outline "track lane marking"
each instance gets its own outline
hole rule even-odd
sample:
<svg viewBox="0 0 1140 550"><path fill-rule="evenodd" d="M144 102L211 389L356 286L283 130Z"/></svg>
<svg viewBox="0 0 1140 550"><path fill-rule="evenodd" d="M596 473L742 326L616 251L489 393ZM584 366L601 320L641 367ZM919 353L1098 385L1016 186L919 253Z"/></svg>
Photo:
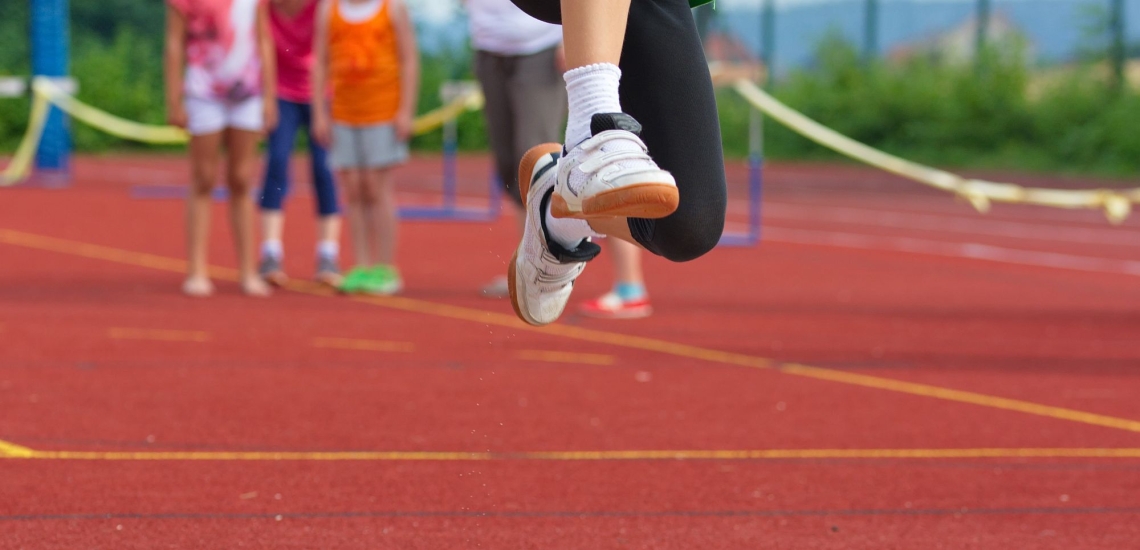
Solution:
<svg viewBox="0 0 1140 550"><path fill-rule="evenodd" d="M932 398L1012 411L1135 432L1140 432L1140 422L1098 414L966 391L861 374L796 364L786 364L779 367L780 372L811 378Z"/></svg>
<svg viewBox="0 0 1140 550"><path fill-rule="evenodd" d="M416 350L414 344L407 342L356 339L329 337L319 337L312 340L312 346L317 348L366 351L397 352L412 352Z"/></svg>
<svg viewBox="0 0 1140 550"><path fill-rule="evenodd" d="M119 340L142 340L176 342L208 342L211 338L210 333L203 331L160 329L151 329L116 327L108 328L107 334L109 338Z"/></svg>
<svg viewBox="0 0 1140 550"><path fill-rule="evenodd" d="M35 451L29 448L18 445L0 439L0 459L5 458L33 458Z"/></svg>
<svg viewBox="0 0 1140 550"><path fill-rule="evenodd" d="M835 231L764 226L765 240L772 242L861 250L916 254L940 257L975 260L1005 264L1118 275L1140 276L1140 261L1020 249L977 243L896 236L878 235L847 231Z"/></svg>
<svg viewBox="0 0 1140 550"><path fill-rule="evenodd" d="M534 350L522 350L514 353L514 357L521 360L573 364L578 364L607 366L615 364L615 357L611 355L587 353L579 353L552 351Z"/></svg>
<svg viewBox="0 0 1140 550"><path fill-rule="evenodd" d="M781 373L918 396L1018 412L1032 415L1140 433L1140 421L1097 414L1025 401L901 381L894 379L793 364L781 365L770 359L716 350L661 340L559 324L539 328L525 324L512 315L396 296L387 297L353 296L352 300L399 310L500 326L521 331L560 336L573 339L751 368L768 369L775 367ZM171 258L4 229L0 229L0 243L176 272L184 272L185 262ZM285 288L310 295L333 296L335 292L315 282L290 281ZM237 280L237 270L211 267L211 273L220 278Z"/></svg>
<svg viewBox="0 0 1140 550"><path fill-rule="evenodd" d="M365 451L329 452L185 451L28 451L20 455L0 455L0 458L24 459L118 461L401 461L449 462L460 461L635 461L722 460L840 459L976 459L999 458L1140 458L1140 448L974 448L898 449L885 448L881 449L772 449L750 450L628 450L594 451L498 452L375 452Z"/></svg>

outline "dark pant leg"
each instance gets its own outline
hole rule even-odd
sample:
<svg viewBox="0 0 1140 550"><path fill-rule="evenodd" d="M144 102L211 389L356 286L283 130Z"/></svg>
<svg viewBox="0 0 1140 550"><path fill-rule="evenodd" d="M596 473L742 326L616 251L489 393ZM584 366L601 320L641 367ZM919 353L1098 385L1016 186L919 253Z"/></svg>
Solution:
<svg viewBox="0 0 1140 550"><path fill-rule="evenodd" d="M675 176L680 194L680 205L674 215L658 220L629 219L631 234L649 251L675 261L693 260L716 246L723 231L727 201L726 183L718 115L710 75L688 0L632 0L620 65L622 72L620 98L623 109L643 124L642 138L655 162ZM518 7L534 17L552 23L560 23L560 0L512 0Z"/></svg>
<svg viewBox="0 0 1140 550"><path fill-rule="evenodd" d="M262 210L280 210L288 192L289 164L296 133L302 121L301 109L305 105L278 99L278 124L270 134L267 142L268 156L265 175L259 203Z"/></svg>
<svg viewBox="0 0 1140 550"><path fill-rule="evenodd" d="M567 107L566 83L556 65L556 47L528 55L514 57L515 66L509 82L511 91L510 98L514 129L513 153L515 170L525 154L531 147L545 143L562 143L564 139L564 124Z"/></svg>
<svg viewBox="0 0 1140 550"><path fill-rule="evenodd" d="M306 129L306 134L310 157L312 180L316 197L317 212L318 216L324 217L338 214L339 210L336 186L328 163L327 150L317 142L312 133L312 110L311 105L304 105L302 113L302 123Z"/></svg>
<svg viewBox="0 0 1140 550"><path fill-rule="evenodd" d="M679 209L668 217L657 220L629 219L631 234L648 250L673 261L688 261L707 253L717 245L723 232L727 203L726 179L718 114L709 70L688 0L633 0L621 60L622 77L620 92L623 109L643 124L642 137L653 159L676 179L680 197Z"/></svg>
<svg viewBox="0 0 1140 550"><path fill-rule="evenodd" d="M507 195L518 204L522 205L522 199L518 191L517 180L518 164L522 156L515 158L514 145L515 114L511 107L511 95L516 92L510 88L510 79L514 66L513 59L478 50L475 54L475 74L481 85L484 97L484 113L488 135L498 175Z"/></svg>

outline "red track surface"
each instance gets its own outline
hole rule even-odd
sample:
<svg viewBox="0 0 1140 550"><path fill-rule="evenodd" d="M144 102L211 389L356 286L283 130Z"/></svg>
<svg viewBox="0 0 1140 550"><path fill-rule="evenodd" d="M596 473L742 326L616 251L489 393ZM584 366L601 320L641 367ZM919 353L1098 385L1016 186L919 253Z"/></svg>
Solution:
<svg viewBox="0 0 1140 550"><path fill-rule="evenodd" d="M479 285L503 270L515 237L509 218L493 224L406 223L399 254L409 289L401 300L349 300L302 288L261 301L240 297L229 280L211 300L190 300L177 294L182 245L181 202L130 200L130 185L185 183L181 160L81 159L69 190L4 189L0 196L0 442L0 476L0 548L764 548L1139 548L1140 533L1140 223L1112 229L1096 213L1005 207L983 217L949 197L870 171L846 167L778 166L767 173L764 243L755 249L720 249L698 262L679 265L648 259L648 281L658 314L640 322L605 322L568 315L561 325L537 332L511 321L509 305L477 298ZM311 201L303 191L289 207L288 269L301 279L311 270ZM408 192L433 189L436 161L419 160L401 172ZM222 204L217 205L212 257L216 266L234 265ZM605 290L610 270L604 257L586 271L576 301ZM474 157L462 162L462 191L478 195L489 163ZM733 220L746 211L734 189ZM732 166L733 183L744 184L744 167ZM427 452L421 455L343 453Z"/></svg>

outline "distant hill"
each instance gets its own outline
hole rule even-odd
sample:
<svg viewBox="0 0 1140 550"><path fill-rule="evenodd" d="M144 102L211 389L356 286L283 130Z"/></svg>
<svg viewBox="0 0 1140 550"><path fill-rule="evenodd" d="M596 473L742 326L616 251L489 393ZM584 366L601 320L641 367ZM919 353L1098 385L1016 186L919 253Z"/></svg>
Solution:
<svg viewBox="0 0 1140 550"><path fill-rule="evenodd" d="M1033 40L1039 62L1048 64L1071 60L1083 45L1089 45L1081 29L1093 21L1089 10L1106 9L1109 0L1037 0L1019 1L995 0L993 11L1007 16ZM777 72L808 65L821 38L835 29L857 44L862 44L864 0L839 0L834 2L818 3L780 8L777 13ZM880 52L884 54L893 48L954 27L973 15L974 3L961 1L903 1L883 0L880 5L879 42ZM430 53L466 47L467 39L466 20L461 16L446 22L419 20L421 48ZM719 8L716 25L740 37L744 44L758 52L759 46L760 12L755 9L733 9ZM1140 0L1126 0L1126 25L1132 42L1140 42Z"/></svg>

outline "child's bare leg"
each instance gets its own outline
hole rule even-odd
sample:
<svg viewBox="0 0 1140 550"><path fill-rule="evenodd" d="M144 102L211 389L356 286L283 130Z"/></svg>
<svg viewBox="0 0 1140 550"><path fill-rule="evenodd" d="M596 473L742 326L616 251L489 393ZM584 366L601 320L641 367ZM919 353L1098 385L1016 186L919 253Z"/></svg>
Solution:
<svg viewBox="0 0 1140 550"><path fill-rule="evenodd" d="M186 229L188 264L187 276L183 286L183 292L192 296L207 296L213 293L214 288L209 278L208 265L208 252L210 221L210 212L212 205L212 192L218 176L222 136L221 132L192 137L189 144L192 178L187 200Z"/></svg>
<svg viewBox="0 0 1140 550"><path fill-rule="evenodd" d="M257 146L261 137L261 133L230 128L225 131L225 140L228 153L227 164L227 183L229 194L229 213L235 248L237 253L240 282L243 292L251 296L268 296L271 292L269 286L257 273L256 264L254 229L254 200L251 192L257 168Z"/></svg>
<svg viewBox="0 0 1140 550"><path fill-rule="evenodd" d="M366 193L362 185L361 169L349 168L337 171L337 178L341 186L344 198L345 214L348 222L351 244L354 254L354 262L357 267L369 267L372 263L371 249L366 218Z"/></svg>
<svg viewBox="0 0 1140 550"><path fill-rule="evenodd" d="M385 168L369 169L364 184L373 200L369 207L369 233L373 239L375 264L394 266L399 225L398 221L398 206L396 201L394 183L392 178L391 169Z"/></svg>
<svg viewBox="0 0 1140 550"><path fill-rule="evenodd" d="M614 240L606 244L610 252L615 268L615 282L619 285L625 284L632 285L644 285L644 279L641 260L641 248L624 240Z"/></svg>
<svg viewBox="0 0 1140 550"><path fill-rule="evenodd" d="M608 63L617 65L620 60L631 0L573 0L561 2L564 44L567 69L573 69L596 63Z"/></svg>

